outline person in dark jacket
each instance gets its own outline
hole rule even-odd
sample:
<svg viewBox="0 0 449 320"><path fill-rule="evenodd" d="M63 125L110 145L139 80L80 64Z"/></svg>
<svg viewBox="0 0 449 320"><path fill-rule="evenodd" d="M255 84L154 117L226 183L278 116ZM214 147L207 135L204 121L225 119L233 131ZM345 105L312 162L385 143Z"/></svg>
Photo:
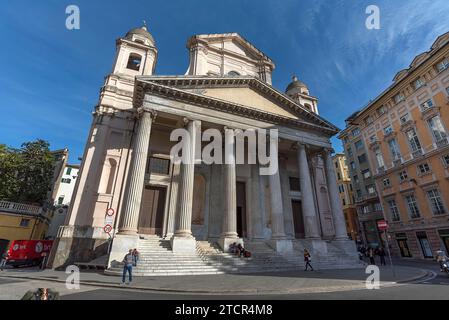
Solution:
<svg viewBox="0 0 449 320"><path fill-rule="evenodd" d="M386 261L385 259L386 253L384 249L385 248L379 248L378 252L379 258L380 256L380 261L381 265L385 266L386 265Z"/></svg>
<svg viewBox="0 0 449 320"><path fill-rule="evenodd" d="M376 265L375 260L375 253L373 248L369 248L368 252L368 256L370 261L370 265Z"/></svg>

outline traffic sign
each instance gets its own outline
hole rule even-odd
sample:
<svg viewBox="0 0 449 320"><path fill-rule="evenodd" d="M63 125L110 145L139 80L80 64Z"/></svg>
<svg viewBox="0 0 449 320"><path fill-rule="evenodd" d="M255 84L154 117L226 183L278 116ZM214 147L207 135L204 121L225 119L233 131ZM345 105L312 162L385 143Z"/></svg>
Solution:
<svg viewBox="0 0 449 320"><path fill-rule="evenodd" d="M110 224L106 224L108 225L105 225L103 229L105 233L109 234L112 230L113 229L111 225Z"/></svg>
<svg viewBox="0 0 449 320"><path fill-rule="evenodd" d="M109 208L106 213L108 216L113 216L115 214L115 210L113 208Z"/></svg>
<svg viewBox="0 0 449 320"><path fill-rule="evenodd" d="M377 221L377 225L379 230L382 231L384 231L388 229L388 223L384 220L379 220L381 221Z"/></svg>

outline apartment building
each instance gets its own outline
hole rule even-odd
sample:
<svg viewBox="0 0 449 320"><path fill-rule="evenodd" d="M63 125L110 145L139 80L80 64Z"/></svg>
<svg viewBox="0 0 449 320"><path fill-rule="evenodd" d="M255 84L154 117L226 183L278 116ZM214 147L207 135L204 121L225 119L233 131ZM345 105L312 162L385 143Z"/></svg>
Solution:
<svg viewBox="0 0 449 320"><path fill-rule="evenodd" d="M348 125L341 137L349 141L344 145L348 153L355 144L363 145L363 151L354 150L353 159L359 157L362 152L366 155L375 183L371 188L376 189L389 224L389 232L393 253L399 256L427 259L431 259L440 248L449 251L449 145L448 137L449 121L449 32L438 37L429 50L415 57L410 67L397 73L391 85L366 107L352 116ZM360 169L353 174L360 174L363 169L359 162L355 167ZM372 179L367 183L372 184Z"/></svg>
<svg viewBox="0 0 449 320"><path fill-rule="evenodd" d="M342 140L345 154L348 164L349 174L353 190L354 200L359 226L359 237L364 246L373 247L384 246L383 233L377 228L377 222L384 219L382 208L378 195L372 169L368 157L368 149L359 126L354 122L360 112L357 111L346 119L346 127L340 134L338 138Z"/></svg>

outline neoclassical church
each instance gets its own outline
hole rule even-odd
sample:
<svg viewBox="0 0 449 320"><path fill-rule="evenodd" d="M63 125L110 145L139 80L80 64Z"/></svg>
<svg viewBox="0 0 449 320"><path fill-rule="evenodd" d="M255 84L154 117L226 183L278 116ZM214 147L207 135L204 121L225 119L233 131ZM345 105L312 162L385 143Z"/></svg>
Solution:
<svg viewBox="0 0 449 320"><path fill-rule="evenodd" d="M155 39L144 26L131 30L116 42L116 55L112 71L105 79L95 111L69 213L65 225L60 228L51 260L54 268L102 260L110 273L119 270L123 255L131 248L137 248L143 257L135 274L194 274L227 272L276 270L302 267L302 251L305 247L316 257L315 263L322 267L345 267L357 265L356 247L348 238L331 156L332 149L330 138L340 130L318 115L318 99L311 95L306 85L295 77L284 92L272 87L272 75L276 65L270 58L237 33L194 35L187 41L190 63L184 75L168 76L154 74L158 53ZM184 127L192 137L199 137L206 129L214 128L228 133L238 129L278 129L277 146L269 150L277 155L279 168L273 175L260 175L260 164L206 164L199 161L176 164L170 159L170 150L178 142L170 140L171 131ZM229 243L241 243L252 252L252 258L243 261L228 254ZM196 159L193 143L190 150L183 150L187 156Z"/></svg>

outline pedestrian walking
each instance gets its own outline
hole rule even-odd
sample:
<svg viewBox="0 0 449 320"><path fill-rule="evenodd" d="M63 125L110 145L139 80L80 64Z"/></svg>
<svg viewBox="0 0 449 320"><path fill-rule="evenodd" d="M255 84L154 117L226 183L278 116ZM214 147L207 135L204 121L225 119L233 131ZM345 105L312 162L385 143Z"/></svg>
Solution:
<svg viewBox="0 0 449 320"><path fill-rule="evenodd" d="M305 271L308 271L309 266L311 269L311 271L315 271L314 270L310 262L311 262L311 256L307 249L304 249L304 257L305 267Z"/></svg>
<svg viewBox="0 0 449 320"><path fill-rule="evenodd" d="M375 260L375 255L374 250L373 248L369 248L368 252L368 256L370 261L370 265L376 265Z"/></svg>
<svg viewBox="0 0 449 320"><path fill-rule="evenodd" d="M122 280L122 284L125 284L125 281L127 272L129 275L129 282L126 283L126 284L130 284L132 281L132 270L134 258L133 257L133 251L134 250L130 249L128 254L126 254L123 260L124 266Z"/></svg>
<svg viewBox="0 0 449 320"><path fill-rule="evenodd" d="M2 254L0 261L0 271L3 271L6 265L7 261L7 253L3 253L5 254Z"/></svg>
<svg viewBox="0 0 449 320"><path fill-rule="evenodd" d="M386 261L385 259L386 253L384 249L385 248L380 248L378 252L378 254L380 258L380 262L381 266L385 266L386 265Z"/></svg>
<svg viewBox="0 0 449 320"><path fill-rule="evenodd" d="M39 264L39 269L44 270L46 268L47 260L47 254L46 252L42 252L41 257L40 266Z"/></svg>
<svg viewBox="0 0 449 320"><path fill-rule="evenodd" d="M132 253L133 257L133 263L134 267L137 267L137 262L138 264L140 253L136 250L138 249L134 249Z"/></svg>

